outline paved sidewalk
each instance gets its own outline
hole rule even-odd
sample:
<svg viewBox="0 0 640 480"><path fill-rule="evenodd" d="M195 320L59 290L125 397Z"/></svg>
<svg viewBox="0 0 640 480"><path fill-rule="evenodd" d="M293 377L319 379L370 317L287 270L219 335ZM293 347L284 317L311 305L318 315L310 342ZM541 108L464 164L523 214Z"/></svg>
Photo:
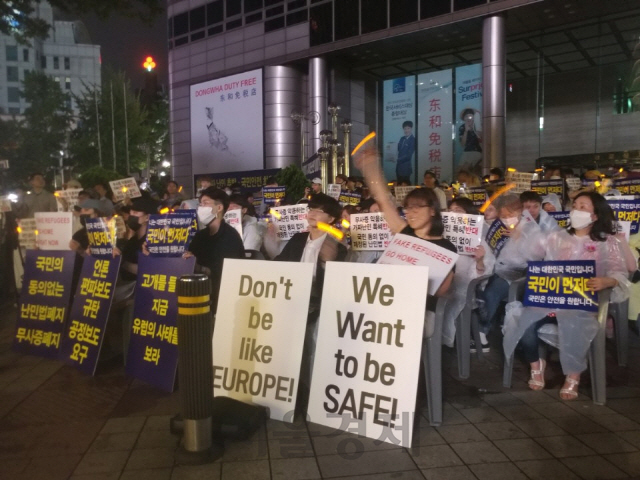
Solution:
<svg viewBox="0 0 640 480"><path fill-rule="evenodd" d="M349 434L334 434L327 428L298 421L293 426L270 420L249 442L227 442L224 458L208 466L177 466L173 458L179 439L169 433L169 418L179 411L178 394L167 394L125 375L121 362L99 365L96 377L88 377L59 362L13 353L10 348L15 322L15 309L7 308L0 314L0 479L136 479L228 479L233 480L342 478L375 480L388 479L599 479L640 477L640 339L631 332L629 368L616 366L613 345L608 345L608 405L600 408L591 403L588 375L584 375L580 398L573 402L561 402L557 394L563 379L559 364L550 362L547 375L548 385L544 392L530 392L526 386L527 368L517 363L511 391L501 387L502 361L495 348L482 364L473 358L471 379L459 381L454 350L444 348L444 421L441 427L431 428L423 415L419 429L414 433L414 448L409 450Z"/></svg>

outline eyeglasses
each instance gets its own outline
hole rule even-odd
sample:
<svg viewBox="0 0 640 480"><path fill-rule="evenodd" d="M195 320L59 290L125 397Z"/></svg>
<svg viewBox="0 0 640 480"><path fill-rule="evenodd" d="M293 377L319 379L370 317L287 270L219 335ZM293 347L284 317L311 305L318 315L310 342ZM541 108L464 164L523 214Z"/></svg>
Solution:
<svg viewBox="0 0 640 480"><path fill-rule="evenodd" d="M406 212L416 211L421 208L430 208L430 205L411 205L409 206L403 207L403 212L408 213Z"/></svg>

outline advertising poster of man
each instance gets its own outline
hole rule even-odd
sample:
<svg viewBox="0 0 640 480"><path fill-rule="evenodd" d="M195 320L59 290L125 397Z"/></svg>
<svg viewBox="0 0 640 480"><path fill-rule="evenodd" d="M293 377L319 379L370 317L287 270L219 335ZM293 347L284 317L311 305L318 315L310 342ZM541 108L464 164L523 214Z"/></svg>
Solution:
<svg viewBox="0 0 640 480"><path fill-rule="evenodd" d="M420 180L426 170L433 171L438 179L449 181L452 177L453 144L451 139L452 117L452 70L444 70L418 75L418 113L419 117L418 134L418 149L420 153L418 160L418 173Z"/></svg>
<svg viewBox="0 0 640 480"><path fill-rule="evenodd" d="M410 184L415 182L415 159L416 141L414 129L415 121L415 77L409 76L385 81L383 87L383 102L384 106L383 129L384 133L383 140L384 145L383 160L383 167L386 178L401 181L405 181Z"/></svg>
<svg viewBox="0 0 640 480"><path fill-rule="evenodd" d="M456 133L454 171L464 169L477 175L481 175L482 155L483 149L482 144L483 140L482 135L482 64L475 64L456 68L456 104L458 113Z"/></svg>
<svg viewBox="0 0 640 480"><path fill-rule="evenodd" d="M191 137L192 164L194 174L227 172L259 169L263 167L263 103L262 70L258 69L194 85L190 87Z"/></svg>

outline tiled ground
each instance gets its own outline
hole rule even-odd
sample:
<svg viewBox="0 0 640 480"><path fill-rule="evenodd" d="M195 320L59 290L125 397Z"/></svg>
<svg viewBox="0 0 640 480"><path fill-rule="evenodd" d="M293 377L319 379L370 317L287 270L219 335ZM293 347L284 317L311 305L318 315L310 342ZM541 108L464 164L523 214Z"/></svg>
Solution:
<svg viewBox="0 0 640 480"><path fill-rule="evenodd" d="M584 375L579 401L562 403L556 393L562 382L559 364L551 362L547 389L541 393L527 390L525 365L516 365L512 390L501 387L502 360L495 350L482 363L473 358L471 379L459 381L453 350L444 349L444 424L432 429L422 414L411 451L350 434L336 434L324 427L299 421L291 425L270 421L248 442L227 442L223 459L205 466L180 466L174 462L178 439L169 433L169 418L179 411L177 394L167 395L124 375L122 366L115 362L100 366L96 377L87 377L56 361L18 355L9 350L16 311L6 308L0 316L0 479L105 479L205 479L258 480L331 478L381 480L386 479L607 479L640 477L640 340L631 332L629 368L618 368L613 357L613 345L608 345L608 406L600 407L591 404L588 375Z"/></svg>

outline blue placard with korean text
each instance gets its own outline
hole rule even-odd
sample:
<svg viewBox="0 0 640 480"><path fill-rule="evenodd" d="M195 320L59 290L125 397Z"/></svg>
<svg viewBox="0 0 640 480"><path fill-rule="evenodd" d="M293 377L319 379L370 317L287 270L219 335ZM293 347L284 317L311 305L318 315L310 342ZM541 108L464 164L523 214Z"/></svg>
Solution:
<svg viewBox="0 0 640 480"><path fill-rule="evenodd" d="M264 205L275 206L279 206L282 201L286 195L286 186L277 186L275 187L263 187L262 192Z"/></svg>
<svg viewBox="0 0 640 480"><path fill-rule="evenodd" d="M618 179L614 180L613 184L613 188L619 191L623 195L640 195L640 178L633 178L631 179Z"/></svg>
<svg viewBox="0 0 640 480"><path fill-rule="evenodd" d="M549 194L553 193L557 194L560 199L564 199L565 183L563 179L554 179L552 180L535 180L531 181L531 190L536 192L543 197Z"/></svg>
<svg viewBox="0 0 640 480"><path fill-rule="evenodd" d="M491 249L495 256L497 257L504 246L509 239L509 236L506 235L507 227L498 219L496 219L489 228L485 237L485 241Z"/></svg>
<svg viewBox="0 0 640 480"><path fill-rule="evenodd" d="M177 306L176 288L178 279L182 275L193 273L196 257L184 258L156 258L149 256L139 255L138 272L134 310L134 317L130 334L130 340L126 366L127 373L167 392L173 391L178 360Z"/></svg>
<svg viewBox="0 0 640 480"><path fill-rule="evenodd" d="M69 305L73 272L76 255L74 251L52 251L34 250L28 249L26 253L23 282L16 325L16 333L13 343L13 350L25 354L31 354L51 358L57 358L60 347Z"/></svg>
<svg viewBox="0 0 640 480"><path fill-rule="evenodd" d="M631 222L630 233L631 235L638 233L640 225L640 198L629 199L619 198L608 198L607 202L614 212L615 219L619 221L627 221Z"/></svg>
<svg viewBox="0 0 640 480"><path fill-rule="evenodd" d="M588 289L586 284L589 279L596 276L594 260L579 260L577 261L556 261L528 262L528 268L523 305L527 306L557 309L573 309L598 312L597 293Z"/></svg>
<svg viewBox="0 0 640 480"><path fill-rule="evenodd" d="M146 246L151 256L171 257L180 256L187 251L188 246L198 230L196 210L181 210L181 212L165 214L150 214L146 237Z"/></svg>
<svg viewBox="0 0 640 480"><path fill-rule="evenodd" d="M472 187L465 189L465 195L473 202L474 206L478 207L482 207L488 199L487 190L483 187Z"/></svg>
<svg viewBox="0 0 640 480"><path fill-rule="evenodd" d="M356 192L342 191L338 199L341 205L358 205L361 201L361 193Z"/></svg>
<svg viewBox="0 0 640 480"><path fill-rule="evenodd" d="M85 220L91 255L97 258L112 258L114 249L116 242L116 227L114 219L100 218L93 218Z"/></svg>
<svg viewBox="0 0 640 480"><path fill-rule="evenodd" d="M559 212L547 212L549 216L553 217L561 228L568 228L570 225L570 212L568 211L561 211Z"/></svg>
<svg viewBox="0 0 640 480"><path fill-rule="evenodd" d="M60 351L60 358L66 363L73 365L83 373L94 375L103 342L108 318L115 291L115 286L122 257L108 258L98 258L88 254L84 260L79 280L68 321L64 334Z"/></svg>

